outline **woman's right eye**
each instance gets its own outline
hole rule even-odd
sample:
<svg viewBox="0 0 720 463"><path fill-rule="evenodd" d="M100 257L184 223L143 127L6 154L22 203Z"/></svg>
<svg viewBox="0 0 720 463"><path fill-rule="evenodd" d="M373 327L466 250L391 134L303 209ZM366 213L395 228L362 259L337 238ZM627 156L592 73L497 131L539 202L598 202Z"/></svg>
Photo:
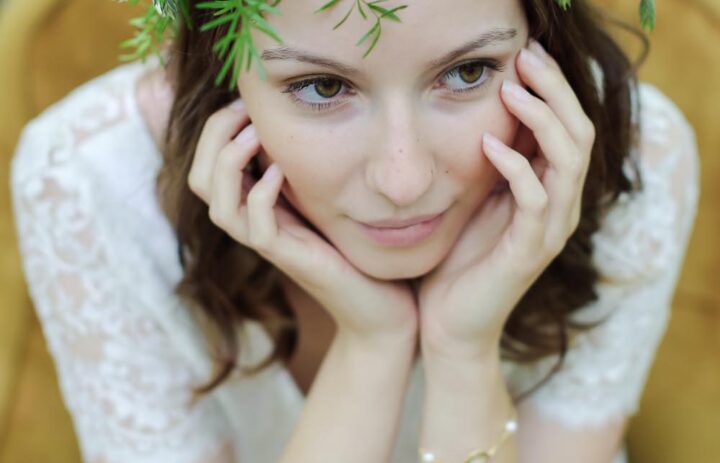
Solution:
<svg viewBox="0 0 720 463"><path fill-rule="evenodd" d="M291 98L299 104L307 106L314 110L319 111L329 108L338 104L336 101L328 101L326 100L335 97L346 84L340 79L328 76L323 76L303 80L289 84L282 92L290 94ZM307 97L314 93L326 101L313 101ZM310 89L313 92L302 92L306 89ZM302 98L298 95L304 95Z"/></svg>

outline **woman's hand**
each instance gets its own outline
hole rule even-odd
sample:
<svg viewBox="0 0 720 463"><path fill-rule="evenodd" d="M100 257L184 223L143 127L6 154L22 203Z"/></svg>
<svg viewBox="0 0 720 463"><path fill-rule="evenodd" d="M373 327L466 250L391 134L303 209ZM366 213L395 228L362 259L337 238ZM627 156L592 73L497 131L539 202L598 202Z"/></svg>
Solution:
<svg viewBox="0 0 720 463"><path fill-rule="evenodd" d="M190 189L209 205L209 215L212 222L241 244L251 248L278 268L316 299L335 319L339 331L363 341L403 338L414 339L417 334L417 306L408 284L376 280L360 272L347 261L335 247L303 224L295 212L282 201L278 201L284 177L277 164L272 164L257 182L244 170L250 159L260 151L260 144L243 104L239 101L219 110L208 119L199 140L188 179Z"/></svg>
<svg viewBox="0 0 720 463"><path fill-rule="evenodd" d="M469 221L451 252L441 264L419 282L420 329L423 348L449 356L475 357L497 352L504 325L512 310L539 275L562 250L579 223L583 189L595 136L594 126L583 110L576 96L555 60L547 54L537 42L532 41L530 48L536 55L523 50L518 61L519 74L542 99L535 97L517 85L519 97L503 85L502 98L508 108L523 124L511 148L486 133L481 144L487 157L509 183L510 190L489 196ZM538 64L533 65L533 57L539 58ZM529 152L527 158L518 149ZM537 151L534 160L531 151Z"/></svg>

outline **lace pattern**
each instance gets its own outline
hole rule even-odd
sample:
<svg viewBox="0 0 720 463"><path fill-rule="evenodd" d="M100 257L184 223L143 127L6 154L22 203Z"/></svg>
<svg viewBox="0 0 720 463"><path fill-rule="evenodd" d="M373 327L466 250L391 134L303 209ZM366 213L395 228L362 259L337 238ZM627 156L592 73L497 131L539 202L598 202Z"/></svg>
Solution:
<svg viewBox="0 0 720 463"><path fill-rule="evenodd" d="M136 233L118 233L119 229L130 232L130 227L117 228L128 202L106 183L94 183L90 178L99 178L97 167L102 156L112 154L110 150L98 150L92 138L115 133L127 119L124 94L127 76L117 73L88 86L48 111L24 130L12 164L13 203L25 277L50 351L55 361L63 397L72 416L85 461L109 462L199 462L221 450L227 438L227 423L216 402L208 399L190 405L190 387L205 379L197 377L181 352L174 348L169 335L146 302L154 284L160 286L161 278L144 279L151 273L130 257L137 254L130 239ZM105 179L110 182L124 178L114 169ZM132 139L124 141L129 153L133 151ZM116 220L107 220L114 212Z"/></svg>

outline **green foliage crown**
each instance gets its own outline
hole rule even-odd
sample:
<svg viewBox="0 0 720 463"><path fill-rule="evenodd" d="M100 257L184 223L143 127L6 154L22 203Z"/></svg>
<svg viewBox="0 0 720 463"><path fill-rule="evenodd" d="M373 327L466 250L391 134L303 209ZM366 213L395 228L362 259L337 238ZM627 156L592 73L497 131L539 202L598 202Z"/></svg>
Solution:
<svg viewBox="0 0 720 463"><path fill-rule="evenodd" d="M209 10L212 19L199 26L202 32L227 24L227 33L213 45L213 50L223 61L223 65L217 75L214 84L219 87L231 69L230 90L234 90L240 70L244 64L249 71L252 61L257 61L261 77L265 79L266 73L252 39L251 28L255 28L271 37L279 43L283 43L275 28L263 18L264 13L282 14L276 7L281 0L216 0L200 2L194 6L198 9ZM181 21L185 21L188 28L192 28L188 0L116 0L134 5L147 4L144 15L131 20L130 24L136 28L135 36L120 43L120 48L131 48L133 52L119 56L121 61L145 60L153 52L164 62L160 51L162 44L176 36ZM403 5L392 8L384 8L381 4L388 0L351 0L351 6L341 20L334 26L333 30L343 24L356 8L365 21L370 15L374 16L374 22L370 29L356 42L358 46L370 38L370 44L363 57L367 56L375 46L381 34L382 20L387 19L400 22L396 12L408 6ZM639 10L642 27L647 31L653 31L655 23L655 0L641 0ZM330 0L314 12L320 13L338 5L342 0ZM564 11L571 6L571 0L554 0Z"/></svg>

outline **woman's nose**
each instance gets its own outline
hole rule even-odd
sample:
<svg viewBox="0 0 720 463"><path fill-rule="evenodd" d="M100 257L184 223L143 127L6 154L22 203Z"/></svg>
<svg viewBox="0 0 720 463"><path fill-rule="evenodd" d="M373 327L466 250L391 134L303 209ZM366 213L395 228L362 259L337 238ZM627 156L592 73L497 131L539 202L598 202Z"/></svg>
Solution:
<svg viewBox="0 0 720 463"><path fill-rule="evenodd" d="M401 124L395 123L382 128L383 136L375 143L370 143L372 153L368 162L366 172L368 186L386 197L398 207L406 207L418 202L432 184L435 168L435 162L432 151L421 143L422 138L417 130L407 123Z"/></svg>

